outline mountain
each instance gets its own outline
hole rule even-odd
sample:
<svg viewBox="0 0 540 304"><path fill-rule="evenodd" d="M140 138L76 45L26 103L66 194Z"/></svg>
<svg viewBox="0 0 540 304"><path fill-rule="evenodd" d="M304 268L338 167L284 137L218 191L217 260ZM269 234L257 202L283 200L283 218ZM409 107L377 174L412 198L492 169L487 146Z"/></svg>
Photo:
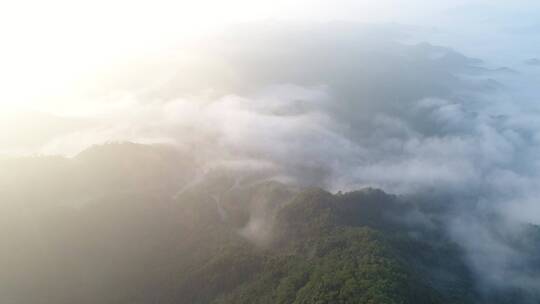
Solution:
<svg viewBox="0 0 540 304"><path fill-rule="evenodd" d="M485 288L470 267L462 248L449 237L444 224L450 211L441 204L412 197L396 196L371 188L345 193L333 194L318 188L306 188L263 179L240 178L236 173L225 170L210 170L201 175L193 159L170 147L120 143L91 147L74 158L41 157L0 160L0 199L2 211L0 218L0 302L5 304L132 303L370 303L538 303L540 292L505 288ZM529 243L516 245L529 249L532 257L540 246L540 234L537 227L531 225ZM535 262L530 271L539 271L540 263Z"/></svg>

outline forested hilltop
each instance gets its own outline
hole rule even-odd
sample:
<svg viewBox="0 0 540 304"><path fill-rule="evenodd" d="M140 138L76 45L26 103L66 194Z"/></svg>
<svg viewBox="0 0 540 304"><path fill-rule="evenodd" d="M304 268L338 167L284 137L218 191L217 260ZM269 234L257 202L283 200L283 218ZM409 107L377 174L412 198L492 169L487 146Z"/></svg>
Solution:
<svg viewBox="0 0 540 304"><path fill-rule="evenodd" d="M471 270L462 248L448 237L444 223L450 210L444 204L413 196L395 196L373 188L334 194L318 188L304 188L262 178L217 169L199 175L194 160L169 147L121 143L93 147L73 158L37 157L0 160L0 200L6 212L0 214L0 302L4 304L165 303L367 303L373 304L394 303L539 303L540 291L508 288L486 288ZM529 226L529 239L516 243L515 247L533 257L540 247L540 234L536 226Z"/></svg>

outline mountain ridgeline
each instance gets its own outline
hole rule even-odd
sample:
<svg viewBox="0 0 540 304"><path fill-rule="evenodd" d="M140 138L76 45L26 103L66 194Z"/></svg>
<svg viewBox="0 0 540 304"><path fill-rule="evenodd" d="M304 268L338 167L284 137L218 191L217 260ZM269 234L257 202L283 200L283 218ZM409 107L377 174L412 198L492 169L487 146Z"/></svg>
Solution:
<svg viewBox="0 0 540 304"><path fill-rule="evenodd" d="M539 303L539 291L485 285L471 269L462 248L449 237L444 224L452 210L442 203L425 199L391 195L377 189L367 188L352 192L333 194L318 188L303 188L223 169L208 170L202 175L195 160L169 147L119 143L93 147L73 158L39 157L0 160L0 267L0 302L6 304L174 303L178 304L309 303L421 304L426 303ZM530 227L530 241L526 246L532 257L540 246L540 234L535 227Z"/></svg>

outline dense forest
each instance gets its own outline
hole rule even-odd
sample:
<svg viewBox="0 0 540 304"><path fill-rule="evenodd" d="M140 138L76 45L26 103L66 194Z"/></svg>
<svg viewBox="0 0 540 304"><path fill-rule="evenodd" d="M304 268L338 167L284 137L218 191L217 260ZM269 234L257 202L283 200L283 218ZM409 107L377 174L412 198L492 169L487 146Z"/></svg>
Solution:
<svg viewBox="0 0 540 304"><path fill-rule="evenodd" d="M367 304L478 303L539 303L540 291L484 286L471 270L462 248L448 237L444 223L450 210L442 203L414 196L395 196L373 188L334 194L318 188L307 188L217 169L198 174L193 161L169 147L120 143L92 147L73 158L43 157L4 159L0 161L0 197L6 211L0 215L0 302L4 304L133 303L296 303L363 303ZM540 247L540 234L537 227L529 226L529 238L515 244L523 252L533 255Z"/></svg>

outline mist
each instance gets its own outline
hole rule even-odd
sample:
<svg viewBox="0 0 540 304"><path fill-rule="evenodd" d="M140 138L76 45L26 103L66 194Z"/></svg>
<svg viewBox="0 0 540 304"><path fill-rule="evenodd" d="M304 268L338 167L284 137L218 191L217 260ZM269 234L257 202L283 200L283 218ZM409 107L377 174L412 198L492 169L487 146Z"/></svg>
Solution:
<svg viewBox="0 0 540 304"><path fill-rule="evenodd" d="M370 24L346 21L312 22L259 22L243 24L187 42L161 53L97 72L93 86L82 91L72 111L21 110L0 126L0 151L9 157L0 173L4 200L0 205L8 215L3 222L11 232L0 246L42 252L51 248L35 242L43 225L50 225L49 209L65 206L84 209L88 202L115 200L125 192L135 192L136 202L147 194L173 210L178 199L188 209L190 200L216 205L218 212L183 217L185 231L200 229L190 224L198 216L209 216L216 222L234 222L234 232L262 248L271 241L275 210L301 188L319 187L331 192L350 191L367 187L378 188L408 200L420 198L450 210L441 219L446 235L460 245L483 293L493 288L517 288L526 292L540 289L540 275L527 271L528 264L533 262L527 242L530 225L540 225L539 196L540 109L535 102L539 92L535 85L540 73L535 59L539 50L524 41L537 39L537 33L527 34L529 23L526 17L517 25L509 24L515 19L493 13L495 25L508 30L481 45L471 42L471 38L429 28L429 23L416 27L394 23ZM252 192L239 200L247 205L234 206L235 189L263 182L278 182L291 188L269 199ZM112 152L127 158L124 166L92 156L102 143L133 142L137 156L130 160L131 148ZM436 8L451 20L440 23L441 28L456 20L453 14L468 10L460 27L484 33L483 26L472 26L484 4L475 10L466 6ZM150 230L158 239L176 233L177 217L167 217L163 227ZM109 273L99 257L87 257L92 262L82 266L89 276L101 277L99 272ZM38 260L22 273L56 273L40 266L62 263ZM47 196L52 206L33 206L39 199L26 195L34 192ZM100 233L112 233L106 226L102 232L76 232L98 243ZM22 155L32 155L36 165L12 165ZM152 222L152 215L144 215L145 206L137 204L133 215ZM129 272L129 262L111 266L120 277ZM22 237L29 237L35 249L15 245ZM143 175L132 176L130 166L138 166L143 159ZM92 246L80 244L76 256ZM111 175L93 172L100 166ZM9 260L17 256L16 250L9 250ZM65 252L51 254L60 261ZM159 147L158 152L146 150L146 146ZM18 134L9 129L17 123ZM63 231L64 227L52 227L52 231ZM129 251L113 245L111 250ZM501 12L501 3L491 9ZM206 192L210 196L203 199L199 192ZM14 285L28 279L22 276ZM95 221L106 215L95 214Z"/></svg>

